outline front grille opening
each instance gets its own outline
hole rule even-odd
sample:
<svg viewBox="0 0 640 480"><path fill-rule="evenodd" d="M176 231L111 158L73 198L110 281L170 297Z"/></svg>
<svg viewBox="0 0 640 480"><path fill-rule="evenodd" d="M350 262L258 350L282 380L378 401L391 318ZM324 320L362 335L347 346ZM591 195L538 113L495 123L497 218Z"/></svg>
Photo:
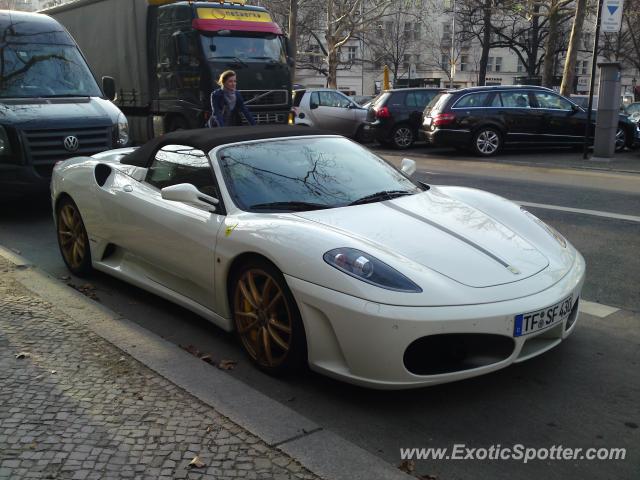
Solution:
<svg viewBox="0 0 640 480"><path fill-rule="evenodd" d="M565 331L569 330L573 324L574 324L577 319L578 315L579 303L580 299L578 298L574 304L572 308L572 310L566 322L565 327Z"/></svg>
<svg viewBox="0 0 640 480"><path fill-rule="evenodd" d="M434 375L464 371L497 363L510 357L514 350L515 344L513 338L501 335L489 334L441 334L423 337L412 342L405 351L403 360L406 369L416 375Z"/></svg>

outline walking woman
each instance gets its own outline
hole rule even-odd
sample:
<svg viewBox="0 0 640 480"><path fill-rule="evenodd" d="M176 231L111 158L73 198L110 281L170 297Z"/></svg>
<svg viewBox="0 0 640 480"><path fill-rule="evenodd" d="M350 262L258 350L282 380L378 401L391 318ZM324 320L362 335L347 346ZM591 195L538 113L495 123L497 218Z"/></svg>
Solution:
<svg viewBox="0 0 640 480"><path fill-rule="evenodd" d="M237 80L235 71L227 70L222 73L219 78L218 84L221 88L214 90L211 95L211 102L212 114L209 123L209 127L242 126L241 113L245 117L249 124L254 125L256 124L254 117L245 105L242 96L236 89Z"/></svg>

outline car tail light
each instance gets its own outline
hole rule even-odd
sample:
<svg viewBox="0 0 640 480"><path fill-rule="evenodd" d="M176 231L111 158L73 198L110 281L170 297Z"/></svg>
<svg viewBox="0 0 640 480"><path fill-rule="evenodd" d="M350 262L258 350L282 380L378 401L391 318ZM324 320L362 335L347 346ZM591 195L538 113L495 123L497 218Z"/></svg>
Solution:
<svg viewBox="0 0 640 480"><path fill-rule="evenodd" d="M385 106L375 110L375 114L376 118L381 119L386 119L391 117L391 114L388 108L388 107Z"/></svg>
<svg viewBox="0 0 640 480"><path fill-rule="evenodd" d="M293 125L295 122L296 112L293 110L291 110L288 115L288 123L289 125Z"/></svg>
<svg viewBox="0 0 640 480"><path fill-rule="evenodd" d="M455 118L455 114L451 113L442 113L435 115L433 118L433 126L439 126L448 125L454 122L456 117Z"/></svg>

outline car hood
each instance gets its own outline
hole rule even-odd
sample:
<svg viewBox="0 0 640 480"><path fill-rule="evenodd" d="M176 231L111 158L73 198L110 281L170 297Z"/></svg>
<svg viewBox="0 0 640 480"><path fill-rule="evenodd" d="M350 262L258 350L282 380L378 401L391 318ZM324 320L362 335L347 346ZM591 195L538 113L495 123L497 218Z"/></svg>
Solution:
<svg viewBox="0 0 640 480"><path fill-rule="evenodd" d="M481 288L512 283L528 278L545 269L549 264L549 259L536 246L509 227L472 206L433 189L424 193L373 204L298 213L294 215L337 230L346 235L366 243L377 249L403 257L470 287Z"/></svg>
<svg viewBox="0 0 640 480"><path fill-rule="evenodd" d="M28 129L76 127L80 124L87 127L99 127L112 125L116 123L119 110L110 102L98 98L80 97L68 98L6 99L0 99L0 123L6 126L13 126Z"/></svg>

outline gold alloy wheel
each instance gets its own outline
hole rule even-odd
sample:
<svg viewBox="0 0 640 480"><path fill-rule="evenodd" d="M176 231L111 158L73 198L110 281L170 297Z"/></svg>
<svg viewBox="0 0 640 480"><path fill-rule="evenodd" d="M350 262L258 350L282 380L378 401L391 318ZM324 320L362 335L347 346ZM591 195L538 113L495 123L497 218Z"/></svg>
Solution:
<svg viewBox="0 0 640 480"><path fill-rule="evenodd" d="M276 279L262 269L255 268L245 271L237 281L234 297L234 317L237 331L245 348L253 360L262 366L272 368L282 365L291 349L293 337L292 333L293 319L291 310L284 292Z"/></svg>
<svg viewBox="0 0 640 480"><path fill-rule="evenodd" d="M86 239L86 235L83 223L77 208L72 203L65 203L59 211L57 232L60 246L64 258L70 267L75 270L81 269L86 256L88 247Z"/></svg>

